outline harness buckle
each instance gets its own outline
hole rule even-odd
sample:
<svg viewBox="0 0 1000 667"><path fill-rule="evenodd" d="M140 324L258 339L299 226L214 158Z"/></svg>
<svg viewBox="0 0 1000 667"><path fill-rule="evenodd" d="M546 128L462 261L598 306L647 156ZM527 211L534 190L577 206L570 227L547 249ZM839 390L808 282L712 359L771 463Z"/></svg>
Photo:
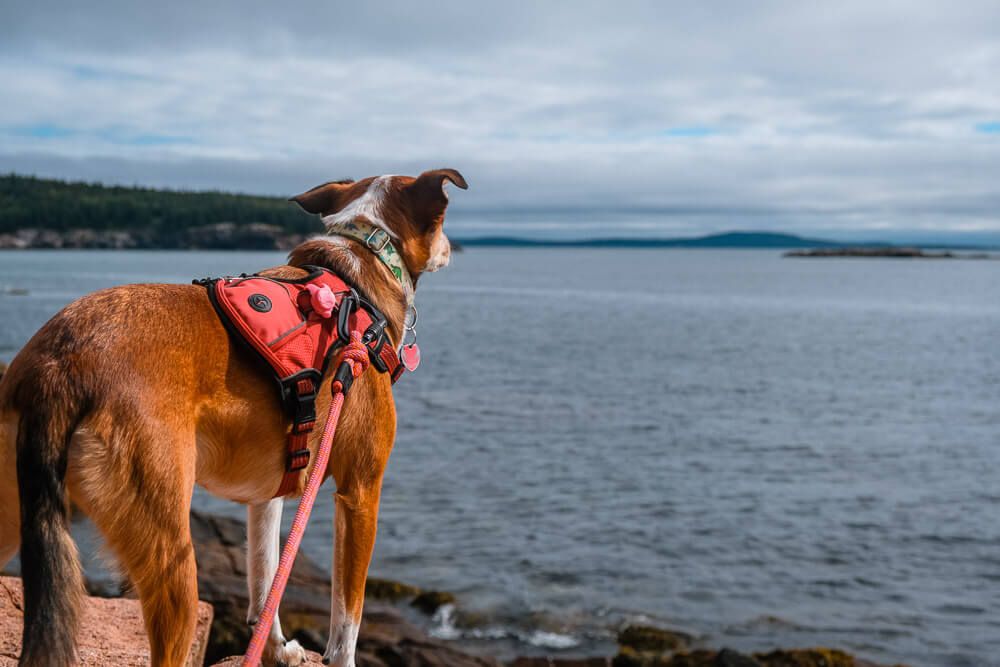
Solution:
<svg viewBox="0 0 1000 667"><path fill-rule="evenodd" d="M316 423L315 401L321 380L320 374L315 369L307 369L284 379L281 383L281 390L285 405L292 418L293 423L292 428L294 434L308 433Z"/></svg>
<svg viewBox="0 0 1000 667"><path fill-rule="evenodd" d="M299 449L288 454L286 469L289 472L293 472L301 470L308 466L310 458L310 449Z"/></svg>
<svg viewBox="0 0 1000 667"><path fill-rule="evenodd" d="M388 244L390 240L389 234L383 230L377 227L375 227L367 237L365 241L366 246L375 253L379 253L383 251ZM373 244L373 240L380 231L383 235L382 242L378 245Z"/></svg>

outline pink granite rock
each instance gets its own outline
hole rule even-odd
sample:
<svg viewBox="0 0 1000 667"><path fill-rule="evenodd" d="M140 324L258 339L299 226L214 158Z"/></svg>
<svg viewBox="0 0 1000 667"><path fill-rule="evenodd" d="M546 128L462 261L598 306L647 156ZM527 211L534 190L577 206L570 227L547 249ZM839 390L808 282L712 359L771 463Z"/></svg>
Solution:
<svg viewBox="0 0 1000 667"><path fill-rule="evenodd" d="M132 599L110 599L87 597L82 608L82 620L78 639L79 665L115 665L119 667L144 666L150 663L149 646L145 632L139 601ZM0 577L0 667L15 666L20 652L20 643L23 624L21 579L10 577ZM194 667L202 666L213 614L211 605L201 602L198 609L198 624L188 664Z"/></svg>

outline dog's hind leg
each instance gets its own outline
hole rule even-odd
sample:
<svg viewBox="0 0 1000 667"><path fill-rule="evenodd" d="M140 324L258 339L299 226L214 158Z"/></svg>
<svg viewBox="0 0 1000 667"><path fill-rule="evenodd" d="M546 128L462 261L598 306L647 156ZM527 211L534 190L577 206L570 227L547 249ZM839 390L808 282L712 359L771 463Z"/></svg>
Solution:
<svg viewBox="0 0 1000 667"><path fill-rule="evenodd" d="M251 626L256 623L262 611L276 571L280 554L280 535L283 500L276 497L268 502L248 505L248 523L247 572L249 596L248 622ZM266 665L284 664L288 667L296 667L305 661L305 650L294 640L285 642L279 619L275 614L262 662Z"/></svg>
<svg viewBox="0 0 1000 667"><path fill-rule="evenodd" d="M0 416L0 572L17 552L20 545L20 506L16 468L16 437L17 425L16 416L11 413L10 418Z"/></svg>
<svg viewBox="0 0 1000 667"><path fill-rule="evenodd" d="M123 566L140 599L154 667L179 666L186 664L197 619L197 578L189 515L195 472L195 448L194 429L179 425L171 429L168 420L160 420L155 425L131 423L119 429L112 423L92 424L80 432L74 442L75 467L71 492L104 535L113 552Z"/></svg>

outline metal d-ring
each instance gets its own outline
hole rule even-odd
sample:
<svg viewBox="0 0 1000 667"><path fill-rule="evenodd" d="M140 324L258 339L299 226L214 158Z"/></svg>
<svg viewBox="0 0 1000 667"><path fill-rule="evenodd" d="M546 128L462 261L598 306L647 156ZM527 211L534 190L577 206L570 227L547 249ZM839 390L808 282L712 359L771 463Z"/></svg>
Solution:
<svg viewBox="0 0 1000 667"><path fill-rule="evenodd" d="M418 312L415 305L411 304L408 308L404 321L404 329L409 330L414 330L418 321ZM410 321L411 313L412 315L412 321Z"/></svg>

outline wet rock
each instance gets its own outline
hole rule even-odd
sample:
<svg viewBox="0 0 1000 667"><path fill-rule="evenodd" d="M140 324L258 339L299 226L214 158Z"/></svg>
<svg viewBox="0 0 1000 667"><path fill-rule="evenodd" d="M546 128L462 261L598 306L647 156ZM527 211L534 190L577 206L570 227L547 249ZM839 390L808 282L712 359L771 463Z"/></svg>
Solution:
<svg viewBox="0 0 1000 667"><path fill-rule="evenodd" d="M455 598L453 594L442 591L423 591L412 600L411 605L427 615L433 615L441 606L455 603Z"/></svg>
<svg viewBox="0 0 1000 667"><path fill-rule="evenodd" d="M366 588L365 592L366 598L396 602L415 598L421 594L421 589L415 586L391 580L369 577L366 584Z"/></svg>
<svg viewBox="0 0 1000 667"><path fill-rule="evenodd" d="M758 653L754 656L763 667L857 667L855 660L852 656L840 650L824 648L811 648L812 649L777 650L766 653Z"/></svg>
<svg viewBox="0 0 1000 667"><path fill-rule="evenodd" d="M629 625L621 630L618 635L619 652L613 659L613 667L658 667L667 665L672 654L687 647L692 637L683 633L646 625Z"/></svg>
<svg viewBox="0 0 1000 667"><path fill-rule="evenodd" d="M639 653L663 653L669 651L675 651L687 646L690 641L691 637L683 633L650 626L636 625L629 625L619 632L617 640L620 647L627 647Z"/></svg>
<svg viewBox="0 0 1000 667"><path fill-rule="evenodd" d="M665 663L663 667L762 667L750 657L728 649L724 649L720 651L698 650L687 653L681 653L673 656Z"/></svg>
<svg viewBox="0 0 1000 667"><path fill-rule="evenodd" d="M742 654L730 649L724 648L717 655L715 659L716 667L760 667L759 663L749 656Z"/></svg>
<svg viewBox="0 0 1000 667"><path fill-rule="evenodd" d="M662 662L660 655L650 656L639 652L627 646L622 646L612 660L612 667L651 667Z"/></svg>
<svg viewBox="0 0 1000 667"><path fill-rule="evenodd" d="M681 650L675 652L657 653L653 651L640 652L629 646L622 646L612 665L616 667L879 667L873 663L858 659L845 652L836 649L820 648L777 650L764 653L756 653L751 656L730 649L714 650L707 649ZM906 667L900 664L895 667Z"/></svg>
<svg viewBox="0 0 1000 667"><path fill-rule="evenodd" d="M520 657L509 663L509 667L610 667L611 663L611 658L601 657L561 658L557 658L542 656L533 656L531 657Z"/></svg>

